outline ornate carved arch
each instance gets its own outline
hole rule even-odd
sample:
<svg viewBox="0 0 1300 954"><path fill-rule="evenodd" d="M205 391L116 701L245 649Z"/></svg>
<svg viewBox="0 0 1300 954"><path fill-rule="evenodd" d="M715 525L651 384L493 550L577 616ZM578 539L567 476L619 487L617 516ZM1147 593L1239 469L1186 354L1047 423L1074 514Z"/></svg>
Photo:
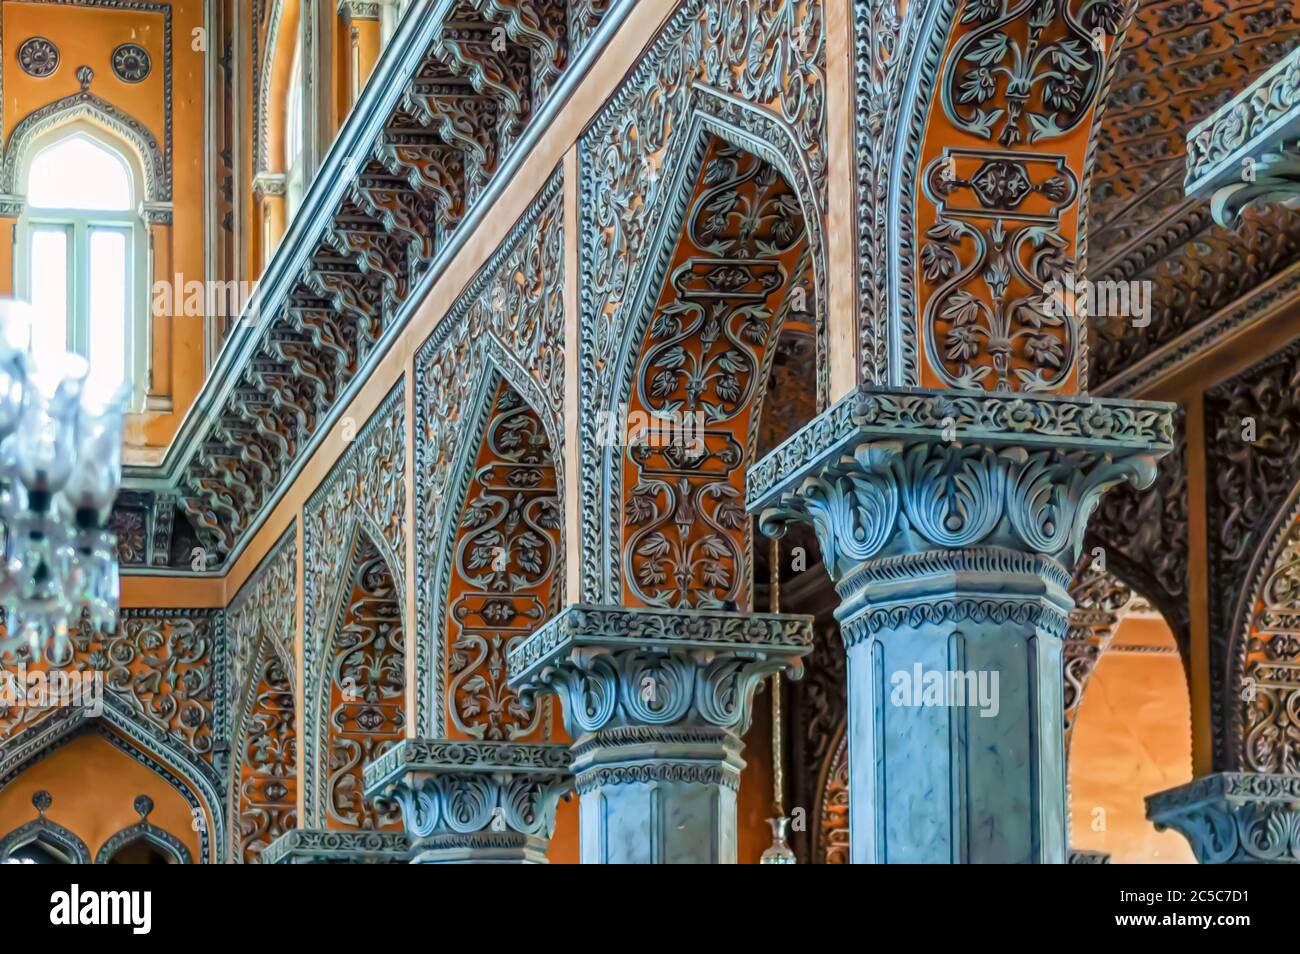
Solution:
<svg viewBox="0 0 1300 954"><path fill-rule="evenodd" d="M91 864L90 853L83 840L73 832L46 817L45 812L53 802L49 791L39 791L33 794L32 803L37 811L37 817L13 830L0 839L0 864L4 863L17 851L34 843L45 843L69 858L72 864Z"/></svg>
<svg viewBox="0 0 1300 954"><path fill-rule="evenodd" d="M460 517L455 523L444 521L433 578L435 610L429 636L441 642L431 695L446 709L438 713L439 730L449 738L474 738L501 741L549 740L552 735L549 705L526 711L506 684L505 658L509 651L558 611L563 571L561 491L552 443L542 417L490 360L478 392L479 410L471 438L463 443L458 473L462 474L453 495Z"/></svg>
<svg viewBox="0 0 1300 954"><path fill-rule="evenodd" d="M417 665L416 709L422 737L443 737L446 733L444 637L434 621L444 618L439 601L444 586L436 577L449 562L452 532L446 522L459 515L489 403L494 374L508 382L540 416L550 446L561 500L565 479L563 467L563 206L562 173L557 169L503 242L417 352L415 360L415 401L416 511L422 530L416 545Z"/></svg>
<svg viewBox="0 0 1300 954"><path fill-rule="evenodd" d="M800 155L794 131L768 111L712 89L695 86L680 154L670 149L660 172L671 170L666 202L653 230L643 268L628 279L634 293L626 331L614 355L609 391L587 414L606 422L605 432L584 432L584 456L599 461L603 489L605 530L601 547L584 550L584 586L598 580L604 592L583 598L629 599L649 606L669 597L645 590L645 579L660 576L647 562L636 563L661 530L636 526L643 518L628 519L629 507L653 522L674 510L679 481L713 471L713 487L692 487L696 510L715 510L704 521L737 522L728 507L736 482L718 475L740 475L754 453L761 408L781 327L796 316L811 325L816 343L816 390L820 407L827 399L825 283L821 204L807 163L788 157ZM699 411L705 445L704 461L672 461L662 454L639 458L648 448L631 451L607 432L631 426L630 414L642 413L653 420L693 407ZM700 586L708 606L747 602L751 541L747 529L710 556L718 586ZM698 362L700 389L662 390L675 375ZM724 300L731 303L725 331L705 345L719 317L710 311ZM750 213L758 234L729 233ZM631 474L655 471L654 486ZM703 349L687 358L685 349L698 345ZM638 501L628 497L638 489L644 492Z"/></svg>
<svg viewBox="0 0 1300 954"><path fill-rule="evenodd" d="M153 808L153 801L146 794L135 798L134 807L141 819L138 823L123 829L111 836L100 848L95 857L95 864L109 864L115 854L130 845L143 842L155 847L177 864L192 864L192 857L188 848L177 838L165 830L148 822L147 818Z"/></svg>
<svg viewBox="0 0 1300 954"><path fill-rule="evenodd" d="M396 810L363 797L362 767L405 735L405 683L404 608L392 563L376 544L364 521L356 520L346 547L344 568L331 609L332 621L324 637L318 662L314 661L307 705L307 745L310 752L307 774L307 803L314 828L392 828L399 818Z"/></svg>
<svg viewBox="0 0 1300 954"><path fill-rule="evenodd" d="M67 707L56 710L40 721L27 727L6 742L0 755L0 789L9 784L30 766L43 759L84 732L97 732L113 746L150 769L180 794L190 807L195 818L204 820L198 830L200 858L203 863L221 863L226 841L225 812L222 797L222 783L210 766L198 761L156 728L140 724L118 700L106 693L102 715L94 717L81 707Z"/></svg>
<svg viewBox="0 0 1300 954"><path fill-rule="evenodd" d="M81 91L41 107L24 117L15 127L8 141L0 171L0 193L14 197L19 186L18 173L25 166L34 144L57 127L83 120L103 129L128 146L135 156L143 177L145 203L150 205L170 203L172 199L171 171L166 163L158 140L144 123L84 87Z"/></svg>
<svg viewBox="0 0 1300 954"><path fill-rule="evenodd" d="M1229 770L1300 776L1300 482L1296 483L1251 560L1247 578L1251 584L1238 595L1233 615L1235 621L1227 660L1228 670L1217 687L1226 717L1224 729Z"/></svg>
<svg viewBox="0 0 1300 954"><path fill-rule="evenodd" d="M297 757L294 638L296 627L296 527L292 524L228 608L228 629L232 642L232 674L231 727L232 752L230 805L231 811L229 857L236 862L256 861L262 850L284 831L296 826Z"/></svg>
<svg viewBox="0 0 1300 954"><path fill-rule="evenodd" d="M680 5L641 61L579 141L582 186L581 368L583 601L598 603L620 600L618 458L600 445L598 418L616 411L630 384L638 347L658 290L651 275L661 280L694 183L682 170L698 160L702 136L713 135L769 159L794 187L799 205L815 209L818 229L826 204L826 174L823 16L819 0L799 0L773 7L692 0ZM819 400L826 402L824 360L819 371ZM825 300L813 287L814 311ZM803 169L793 168L788 157L802 157ZM815 263L814 275L825 274L821 262Z"/></svg>

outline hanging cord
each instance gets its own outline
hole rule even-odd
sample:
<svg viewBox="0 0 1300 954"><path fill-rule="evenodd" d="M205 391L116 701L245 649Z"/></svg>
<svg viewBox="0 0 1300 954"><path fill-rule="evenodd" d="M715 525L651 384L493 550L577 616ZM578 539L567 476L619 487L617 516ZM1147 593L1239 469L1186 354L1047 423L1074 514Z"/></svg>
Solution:
<svg viewBox="0 0 1300 954"><path fill-rule="evenodd" d="M784 766L783 731L782 678L779 672L771 676L772 694L772 753L775 815L784 817ZM769 612L780 613L780 538L772 537L769 543L769 569L770 573Z"/></svg>

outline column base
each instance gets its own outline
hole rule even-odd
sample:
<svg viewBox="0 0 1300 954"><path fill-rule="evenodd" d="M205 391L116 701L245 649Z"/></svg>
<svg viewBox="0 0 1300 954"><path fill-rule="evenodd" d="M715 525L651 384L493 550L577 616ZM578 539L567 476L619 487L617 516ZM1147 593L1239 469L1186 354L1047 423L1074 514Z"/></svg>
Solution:
<svg viewBox="0 0 1300 954"><path fill-rule="evenodd" d="M547 854L549 845L548 839L512 832L475 832L467 834L439 834L420 839L414 844L410 864L548 864Z"/></svg>
<svg viewBox="0 0 1300 954"><path fill-rule="evenodd" d="M1159 831L1172 828L1188 839L1199 864L1300 864L1300 776L1253 773L1216 773L1193 781L1189 784L1147 796L1145 813Z"/></svg>
<svg viewBox="0 0 1300 954"><path fill-rule="evenodd" d="M286 832L272 842L261 854L262 864L405 864L410 854L410 842L405 833L316 829L295 829Z"/></svg>

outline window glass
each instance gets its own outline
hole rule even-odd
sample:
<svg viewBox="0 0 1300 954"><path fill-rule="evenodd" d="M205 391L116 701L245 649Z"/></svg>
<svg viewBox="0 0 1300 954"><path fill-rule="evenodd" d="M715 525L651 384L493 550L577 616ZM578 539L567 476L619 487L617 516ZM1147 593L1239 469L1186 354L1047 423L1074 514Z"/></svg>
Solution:
<svg viewBox="0 0 1300 954"><path fill-rule="evenodd" d="M37 226L32 229L30 265L31 272L29 297L32 305L33 321L33 349L43 353L58 353L68 349L68 247L69 230L63 226Z"/></svg>
<svg viewBox="0 0 1300 954"><path fill-rule="evenodd" d="M129 170L118 155L85 135L77 134L60 140L41 151L33 160L28 179L27 197L29 206L35 209L74 209L92 211L129 211L132 206L132 190Z"/></svg>
<svg viewBox="0 0 1300 954"><path fill-rule="evenodd" d="M130 286L130 270L128 258L128 232L122 228L91 228L89 246L89 355L92 359L88 388L102 394L109 393L124 380L126 365L125 341L126 337L128 290Z"/></svg>

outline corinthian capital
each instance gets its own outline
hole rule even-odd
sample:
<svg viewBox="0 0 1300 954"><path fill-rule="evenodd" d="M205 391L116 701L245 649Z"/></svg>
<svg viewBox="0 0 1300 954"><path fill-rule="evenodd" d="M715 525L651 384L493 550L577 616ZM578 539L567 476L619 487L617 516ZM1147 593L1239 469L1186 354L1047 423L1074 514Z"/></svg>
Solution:
<svg viewBox="0 0 1300 954"><path fill-rule="evenodd" d="M805 521L815 528L826 565L836 581L867 560L940 550L999 547L1072 563L1080 549L1088 518L1103 492L1125 480L1144 488L1154 479L1157 460L1172 447L1172 406L1163 404L1001 395L965 395L948 391L863 389L835 406L750 469L747 505L767 534L776 536L791 521Z"/></svg>
<svg viewBox="0 0 1300 954"><path fill-rule="evenodd" d="M556 691L561 699L569 732L575 736L610 729L695 726L744 733L749 724L753 692L762 679L775 672L788 671L795 679L802 675L802 657L811 651L812 631L809 617L692 610L640 609L612 606L573 606L542 627L509 656L510 684L527 704L538 691Z"/></svg>

